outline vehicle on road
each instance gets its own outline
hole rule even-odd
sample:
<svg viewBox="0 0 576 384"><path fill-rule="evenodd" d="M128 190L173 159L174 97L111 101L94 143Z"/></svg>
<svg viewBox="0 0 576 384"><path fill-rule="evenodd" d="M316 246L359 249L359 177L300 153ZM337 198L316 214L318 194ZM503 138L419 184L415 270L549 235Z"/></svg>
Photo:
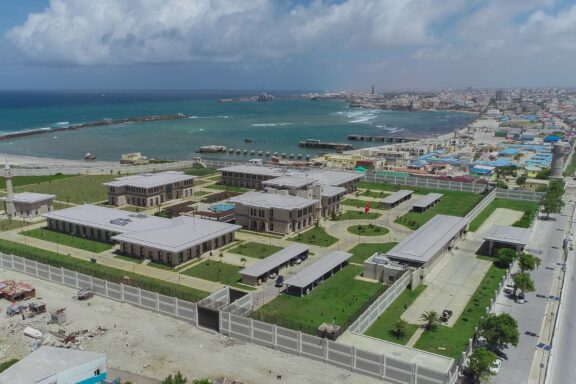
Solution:
<svg viewBox="0 0 576 384"><path fill-rule="evenodd" d="M283 287L284 283L284 276L280 275L277 276L275 283L275 287Z"/></svg>
<svg viewBox="0 0 576 384"><path fill-rule="evenodd" d="M520 291L516 296L516 300L515 300L517 304L524 304L526 302L525 299L525 295L524 293Z"/></svg>
<svg viewBox="0 0 576 384"><path fill-rule="evenodd" d="M77 292L77 299L80 300L87 300L94 296L94 292L92 289L88 288L83 288Z"/></svg>
<svg viewBox="0 0 576 384"><path fill-rule="evenodd" d="M495 375L497 375L499 373L502 363L502 359L498 358L494 361L494 362L492 366L490 367L490 371Z"/></svg>

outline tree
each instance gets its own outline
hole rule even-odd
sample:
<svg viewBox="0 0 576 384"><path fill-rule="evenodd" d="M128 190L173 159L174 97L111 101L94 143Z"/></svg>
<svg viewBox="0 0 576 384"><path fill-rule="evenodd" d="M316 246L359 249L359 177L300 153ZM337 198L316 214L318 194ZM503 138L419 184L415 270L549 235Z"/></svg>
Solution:
<svg viewBox="0 0 576 384"><path fill-rule="evenodd" d="M428 310L420 316L420 320L426 322L425 327L427 330L431 330L435 328L439 323L439 316L437 312L433 310Z"/></svg>
<svg viewBox="0 0 576 384"><path fill-rule="evenodd" d="M487 350L483 348L478 348L472 352L469 358L469 364L468 369L471 374L474 381L479 382L488 378L494 374L491 370L495 363L497 357L494 353Z"/></svg>
<svg viewBox="0 0 576 384"><path fill-rule="evenodd" d="M507 344L511 344L517 346L519 339L518 325L515 319L506 313L499 314L501 315L490 314L481 321L479 325L479 332L480 336L484 337L491 348L496 349Z"/></svg>
<svg viewBox="0 0 576 384"><path fill-rule="evenodd" d="M497 262L498 266L503 268L507 268L513 263L517 256L516 252L512 249L510 248L501 248L497 253Z"/></svg>
<svg viewBox="0 0 576 384"><path fill-rule="evenodd" d="M534 282L531 277L529 273L523 272L519 272L521 273L516 273L513 278L515 290L515 292L519 289L523 292L527 293L530 292L534 292L535 290Z"/></svg>
<svg viewBox="0 0 576 384"><path fill-rule="evenodd" d="M394 336L398 339L400 339L406 335L408 323L404 319L400 319L394 322L392 332Z"/></svg>
<svg viewBox="0 0 576 384"><path fill-rule="evenodd" d="M188 380L187 379L186 377L181 374L182 373L178 371L174 376L170 375L164 379L161 383L162 384L186 384Z"/></svg>
<svg viewBox="0 0 576 384"><path fill-rule="evenodd" d="M521 272L532 271L536 269L540 266L541 262L541 259L531 254L525 253L520 254L520 255L518 259L518 265L521 271Z"/></svg>
<svg viewBox="0 0 576 384"><path fill-rule="evenodd" d="M543 199L542 202L543 209L546 214L546 218L549 218L550 213L560 213L563 203L560 196L555 195L555 193L550 193L550 190L548 190Z"/></svg>
<svg viewBox="0 0 576 384"><path fill-rule="evenodd" d="M525 175L520 175L516 180L516 184L520 186L521 186L525 185L527 178L527 176Z"/></svg>
<svg viewBox="0 0 576 384"><path fill-rule="evenodd" d="M242 265L245 266L245 265L247 261L248 260L244 257L241 257L240 261L244 264Z"/></svg>
<svg viewBox="0 0 576 384"><path fill-rule="evenodd" d="M499 180L501 179L497 180L496 185L497 188L506 189L508 189L508 187L507 183L503 180Z"/></svg>
<svg viewBox="0 0 576 384"><path fill-rule="evenodd" d="M537 173L535 177L536 179L545 180L549 179L551 172L552 171L548 168L545 168Z"/></svg>

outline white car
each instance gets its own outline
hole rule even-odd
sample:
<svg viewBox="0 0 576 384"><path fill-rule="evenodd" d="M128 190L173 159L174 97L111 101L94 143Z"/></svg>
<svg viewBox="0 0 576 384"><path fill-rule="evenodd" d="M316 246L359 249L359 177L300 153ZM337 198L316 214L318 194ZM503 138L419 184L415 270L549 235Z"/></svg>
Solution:
<svg viewBox="0 0 576 384"><path fill-rule="evenodd" d="M502 359L498 358L494 361L494 364L490 367L490 371L495 375L497 375L499 372L501 367L502 361Z"/></svg>

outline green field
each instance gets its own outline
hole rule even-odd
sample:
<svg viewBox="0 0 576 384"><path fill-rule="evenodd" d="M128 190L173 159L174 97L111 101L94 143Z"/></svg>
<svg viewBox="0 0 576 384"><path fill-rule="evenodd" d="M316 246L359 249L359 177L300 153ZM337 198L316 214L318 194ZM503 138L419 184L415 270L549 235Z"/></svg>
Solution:
<svg viewBox="0 0 576 384"><path fill-rule="evenodd" d="M357 208L363 208L367 205L365 204L370 204L371 209L372 208L378 208L378 203L373 201L360 200L360 199L347 198L343 200L342 200L341 204L344 205L351 206Z"/></svg>
<svg viewBox="0 0 576 384"><path fill-rule="evenodd" d="M299 233L297 236L287 239L289 240L317 246L327 247L337 242L338 239L330 235L326 232L324 228L320 227L313 227L313 228L303 233Z"/></svg>
<svg viewBox="0 0 576 384"><path fill-rule="evenodd" d="M205 168L199 165L199 164L195 164L193 168L185 170L184 172L188 175L196 176L201 177L213 174L218 173L218 170L214 168ZM196 167L196 165L198 165L198 167Z"/></svg>
<svg viewBox="0 0 576 384"><path fill-rule="evenodd" d="M380 226L371 224L366 225L354 225L347 228L347 231L353 234L361 236L379 236L388 234L389 230L385 227Z"/></svg>
<svg viewBox="0 0 576 384"><path fill-rule="evenodd" d="M406 288L398 297L371 326L365 333L366 335L380 339L405 345L416 331L418 328L418 324L408 324L406 333L403 337L398 338L392 333L394 324L423 291L426 287L425 285L421 285L413 290Z"/></svg>
<svg viewBox="0 0 576 384"><path fill-rule="evenodd" d="M245 256L262 259L267 257L281 250L282 247L254 242L248 242L236 246L230 249L229 252Z"/></svg>
<svg viewBox="0 0 576 384"><path fill-rule="evenodd" d="M341 214L336 217L335 221L354 220L371 220L378 219L381 215L381 214L373 212L366 213L362 210L358 211L354 211L348 210L341 213Z"/></svg>
<svg viewBox="0 0 576 384"><path fill-rule="evenodd" d="M238 285L241 281L241 276L238 272L244 268L218 261L211 260L207 260L181 272L182 274L224 284L250 290L250 287L243 285Z"/></svg>
<svg viewBox="0 0 576 384"><path fill-rule="evenodd" d="M486 309L489 305L490 299L494 297L494 293L507 270L498 268L493 264L489 269L473 295L472 295L463 312L452 327L440 326L434 330L424 332L415 345L416 348L450 357L456 359L460 358L461 354L468 346L468 339L472 337L474 333L474 329L478 324L481 319L486 313Z"/></svg>
<svg viewBox="0 0 576 384"><path fill-rule="evenodd" d="M80 176L65 178L44 182L37 184L23 186L15 188L16 192L31 192L52 194L56 195L56 199L65 202L78 204L99 202L107 200L106 188L101 184L113 180L116 176L108 175L97 175L95 176Z"/></svg>
<svg viewBox="0 0 576 384"><path fill-rule="evenodd" d="M564 171L563 172L563 176L573 177L572 176L576 173L576 156L573 152L571 155L570 162L566 167Z"/></svg>
<svg viewBox="0 0 576 384"><path fill-rule="evenodd" d="M24 228L32 224L34 224L28 221L23 221L19 219L14 219L10 220L6 219L4 220L0 220L0 231L6 231L16 229Z"/></svg>
<svg viewBox="0 0 576 384"><path fill-rule="evenodd" d="M362 268L354 265L348 265L328 279L322 284L313 289L309 294L303 297L298 297L286 294L281 295L252 314L253 318L315 335L317 327L325 322L348 326L364 309L366 305L376 299L386 288L381 284L362 281L354 278L362 272Z"/></svg>
<svg viewBox="0 0 576 384"><path fill-rule="evenodd" d="M533 218L537 212L539 204L536 202L500 199L496 198L469 224L469 230L473 232L477 230L492 213L498 208L505 208L522 212L524 212L522 218L513 224L514 227L529 228Z"/></svg>
<svg viewBox="0 0 576 384"><path fill-rule="evenodd" d="M358 244L346 252L352 253L353 255L349 260L349 262L354 263L361 264L369 257L376 253L376 252L385 253L392 249L392 248L398 244L397 242L390 242L386 243L364 243Z"/></svg>
<svg viewBox="0 0 576 384"><path fill-rule="evenodd" d="M35 184L55 181L70 178L78 176L76 175L71 175L55 174L57 175L43 176L16 176L12 177L12 183L13 187L17 187L27 185L31 185ZM3 176L0 180L0 189L6 189L5 179Z"/></svg>
<svg viewBox="0 0 576 384"><path fill-rule="evenodd" d="M22 232L23 235L59 244L60 245L72 247L96 253L99 253L111 249L114 245L89 239L87 239L58 232L43 228L37 228L31 230Z"/></svg>
<svg viewBox="0 0 576 384"><path fill-rule="evenodd" d="M242 188L244 187L226 185L220 184L213 184L208 186L204 188L210 189L227 191L234 192L247 192L251 190L252 189Z"/></svg>
<svg viewBox="0 0 576 384"><path fill-rule="evenodd" d="M138 258L128 256L124 255L115 255L114 258L119 259L126 261L132 262L137 264L141 264L143 260Z"/></svg>
<svg viewBox="0 0 576 384"><path fill-rule="evenodd" d="M0 251L5 253L12 254L53 266L58 268L62 267L74 271L116 283L120 283L125 275L131 278L134 286L154 292L157 292L169 296L174 296L186 301L197 301L209 295L209 293L193 288L133 273L96 263L95 264L88 261L25 245L5 240L0 240Z"/></svg>
<svg viewBox="0 0 576 384"><path fill-rule="evenodd" d="M381 190L375 191L368 189L365 191L360 193L360 196L363 196L375 198L384 198L392 193L387 191Z"/></svg>
<svg viewBox="0 0 576 384"><path fill-rule="evenodd" d="M454 191L438 191L443 194L443 195L439 203L435 206L423 213L409 212L398 218L396 222L414 230L417 229L429 220L438 214L457 216L463 217L486 196L485 195L466 192Z"/></svg>

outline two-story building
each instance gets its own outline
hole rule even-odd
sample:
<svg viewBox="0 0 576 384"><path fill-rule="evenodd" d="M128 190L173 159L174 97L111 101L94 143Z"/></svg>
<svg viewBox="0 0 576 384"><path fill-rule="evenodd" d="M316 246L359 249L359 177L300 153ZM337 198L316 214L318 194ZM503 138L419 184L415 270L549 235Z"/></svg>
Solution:
<svg viewBox="0 0 576 384"><path fill-rule="evenodd" d="M153 174L150 173L123 177L118 178L113 181L103 184L106 186L108 195L108 204L115 206L119 206L127 204L143 207L152 207L171 200L193 196L193 184L196 176L187 175L182 172L170 171Z"/></svg>

